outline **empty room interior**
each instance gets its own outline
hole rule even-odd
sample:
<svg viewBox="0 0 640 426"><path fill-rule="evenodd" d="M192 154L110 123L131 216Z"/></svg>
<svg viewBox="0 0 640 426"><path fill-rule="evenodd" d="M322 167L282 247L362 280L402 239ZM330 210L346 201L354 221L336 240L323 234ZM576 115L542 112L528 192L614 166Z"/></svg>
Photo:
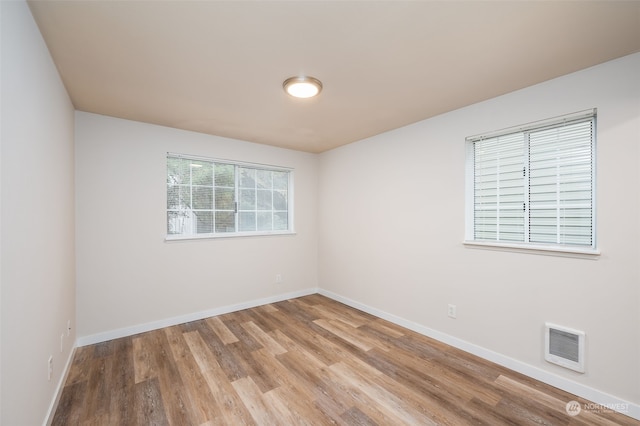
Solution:
<svg viewBox="0 0 640 426"><path fill-rule="evenodd" d="M97 1L0 1L1 37L0 248L0 424L10 426L50 424L158 425L271 424L504 424L593 425L640 424L640 1L613 1Z"/></svg>

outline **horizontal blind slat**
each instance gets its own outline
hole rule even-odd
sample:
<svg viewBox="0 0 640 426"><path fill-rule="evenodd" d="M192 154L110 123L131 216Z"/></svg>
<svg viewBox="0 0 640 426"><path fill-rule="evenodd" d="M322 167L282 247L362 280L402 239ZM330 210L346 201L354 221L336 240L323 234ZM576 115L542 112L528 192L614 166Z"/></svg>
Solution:
<svg viewBox="0 0 640 426"><path fill-rule="evenodd" d="M524 219L522 206L524 202L524 169L525 165L524 150L524 138L522 134L512 134L474 142L474 239L499 241L503 240L512 241L524 241Z"/></svg>
<svg viewBox="0 0 640 426"><path fill-rule="evenodd" d="M529 159L529 207L530 211L529 234L530 241L544 243L592 245L593 217L592 203L593 195L593 154L592 150L593 120L589 120L555 128L531 132L529 138L530 142Z"/></svg>

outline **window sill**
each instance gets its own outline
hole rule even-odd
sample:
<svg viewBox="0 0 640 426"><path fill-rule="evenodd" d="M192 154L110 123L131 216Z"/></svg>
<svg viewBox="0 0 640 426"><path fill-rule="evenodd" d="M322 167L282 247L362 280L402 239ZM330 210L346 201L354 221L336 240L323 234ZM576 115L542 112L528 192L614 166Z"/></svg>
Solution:
<svg viewBox="0 0 640 426"><path fill-rule="evenodd" d="M167 235L165 238L165 242L185 241L196 240L224 239L231 238L255 237L270 236L277 236L296 235L296 232L292 231L273 231L269 232L253 232L231 233L210 234L194 235L183 236L181 235Z"/></svg>
<svg viewBox="0 0 640 426"><path fill-rule="evenodd" d="M567 257L589 259L598 259L601 253L596 249L584 249L573 247L562 247L542 245L525 245L504 243L500 243L473 241L464 241L463 244L467 247L471 248L493 250L533 254L542 255Z"/></svg>

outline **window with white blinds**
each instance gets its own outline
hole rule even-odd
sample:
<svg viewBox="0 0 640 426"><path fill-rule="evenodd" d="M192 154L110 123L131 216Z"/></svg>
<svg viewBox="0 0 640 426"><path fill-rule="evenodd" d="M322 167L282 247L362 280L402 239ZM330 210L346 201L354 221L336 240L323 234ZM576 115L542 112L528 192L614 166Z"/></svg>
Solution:
<svg viewBox="0 0 640 426"><path fill-rule="evenodd" d="M167 161L167 239L194 238L224 236L287 233L292 232L292 173L290 169L185 156L168 153Z"/></svg>
<svg viewBox="0 0 640 426"><path fill-rule="evenodd" d="M570 115L499 132L467 138L467 241L513 244L535 248L543 246L557 248L595 250L595 134L596 110L590 110Z"/></svg>

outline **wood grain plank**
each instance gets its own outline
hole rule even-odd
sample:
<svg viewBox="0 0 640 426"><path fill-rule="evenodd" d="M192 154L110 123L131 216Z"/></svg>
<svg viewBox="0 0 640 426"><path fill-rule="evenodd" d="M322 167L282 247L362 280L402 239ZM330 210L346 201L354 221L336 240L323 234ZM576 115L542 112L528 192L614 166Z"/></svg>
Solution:
<svg viewBox="0 0 640 426"><path fill-rule="evenodd" d="M274 355L278 355L286 352L286 350L264 331L257 326L253 321L249 321L251 322L246 322L241 325L245 330L269 352Z"/></svg>
<svg viewBox="0 0 640 426"><path fill-rule="evenodd" d="M87 382L85 404L81 421L83 423L89 422L98 417L103 417L105 413L108 413L109 407L110 385L111 387L110 378L108 374L110 359L105 357L100 356L93 359L93 364L91 370L91 374Z"/></svg>
<svg viewBox="0 0 640 426"><path fill-rule="evenodd" d="M203 375L217 404L220 408L222 419L221 417L222 424L229 425L257 425L253 419L250 412L236 392L231 383L223 379L221 381L221 376L212 370L205 370Z"/></svg>
<svg viewBox="0 0 640 426"><path fill-rule="evenodd" d="M249 376L232 382L232 385L241 399L244 405L250 413L256 423L260 425L274 425L278 424L278 417L266 403L262 396L262 393L258 387Z"/></svg>
<svg viewBox="0 0 640 426"><path fill-rule="evenodd" d="M134 392L134 380L135 374L133 362L133 346L131 337L127 337L111 341L114 347L111 377L110 402L109 405L109 424L117 425L126 424L128 420L134 418L134 408L131 396Z"/></svg>
<svg viewBox="0 0 640 426"><path fill-rule="evenodd" d="M251 377L262 392L266 392L279 385L268 372L263 365L254 362L255 359L252 355L258 351L266 349L262 349L251 351L246 347L240 344L235 344L227 346L232 354L233 352L234 357L242 366L243 370L247 373L247 377Z"/></svg>
<svg viewBox="0 0 640 426"><path fill-rule="evenodd" d="M353 315L349 315L348 311L333 308L325 305L318 304L310 307L311 310L317 311L318 315L322 318L330 320L336 320L349 325L354 328L360 327L370 322L358 316Z"/></svg>
<svg viewBox="0 0 640 426"><path fill-rule="evenodd" d="M391 412L370 397L357 381L353 381L346 379L330 368L326 368L318 373L324 386L325 390L324 394L332 399L332 402L340 404L342 409L340 415L353 407L355 407L362 411L369 417L375 419L378 423L387 425L405 424L401 422L400 417Z"/></svg>
<svg viewBox="0 0 640 426"><path fill-rule="evenodd" d="M301 399L295 388L285 385L263 394L264 399L268 406L272 407L279 424L293 425L326 426L336 424L333 420L318 409L316 405L308 401Z"/></svg>
<svg viewBox="0 0 640 426"><path fill-rule="evenodd" d="M316 294L254 308L76 349L52 425L290 425L344 425L433 424L454 426L472 424L495 426L505 425L608 426L612 425L639 426L640 422L609 410L585 409L576 417L567 416L565 408L568 401L588 402L570 394L475 356Z"/></svg>
<svg viewBox="0 0 640 426"><path fill-rule="evenodd" d="M164 426L170 424L165 412L159 384L157 378L152 378L135 384L134 389L134 396L135 416L134 423L140 425L153 425Z"/></svg>
<svg viewBox="0 0 640 426"><path fill-rule="evenodd" d="M203 340L219 365L226 374L229 381L234 381L240 378L248 376L242 365L242 361L236 359L234 354L228 346L223 343L208 325L204 322L200 322L197 329ZM243 344L247 344L250 339L242 338L233 330L236 335ZM256 349L260 347L257 343L249 345ZM238 326L236 328L242 328Z"/></svg>
<svg viewBox="0 0 640 426"><path fill-rule="evenodd" d="M269 333L277 329L281 328L281 324L273 321L272 312L278 312L277 309L268 311L264 309L255 308L247 311L247 317L249 320L244 322L252 322L256 324L260 329L267 333Z"/></svg>
<svg viewBox="0 0 640 426"><path fill-rule="evenodd" d="M358 335L354 328L335 320L328 320L320 319L313 322L338 337L350 343L365 352L370 350L375 347L370 342Z"/></svg>
<svg viewBox="0 0 640 426"><path fill-rule="evenodd" d="M554 422L558 423L559 419L567 421L566 405L569 402L580 398L564 399L559 399L503 375L500 375L494 382L504 388L509 392L511 399L518 398L528 401L536 401L536 404L529 407L529 411L537 412L540 410L532 410L532 408L544 407L544 416ZM613 426L619 424L597 415L591 411L587 410L580 411L580 421L586 421L590 424L602 426Z"/></svg>
<svg viewBox="0 0 640 426"><path fill-rule="evenodd" d="M407 330L401 327L382 319L376 319L376 320L368 322L366 326L395 339L402 337L406 334Z"/></svg>
<svg viewBox="0 0 640 426"><path fill-rule="evenodd" d="M218 317L213 317L206 319L207 324L211 327L225 345L228 344L234 343L239 341L237 337L229 330L222 320Z"/></svg>
<svg viewBox="0 0 640 426"><path fill-rule="evenodd" d="M243 346L247 347L250 351L260 349L262 345L240 325L245 322L251 321L251 316L243 315L241 320L232 320L224 321L227 328L236 336L238 340Z"/></svg>
<svg viewBox="0 0 640 426"><path fill-rule="evenodd" d="M376 422L356 407L352 407L341 415L341 418L346 421L346 423L350 425L367 426L375 426L379 424Z"/></svg>
<svg viewBox="0 0 640 426"><path fill-rule="evenodd" d="M354 364L352 359L345 359L344 363L361 370L360 374L376 377L376 382L385 388L391 390L414 408L440 425L476 424L483 423L464 410L465 399L457 396L460 391L454 392L428 374L432 374L429 367L425 367L423 363L418 364L418 368L411 368L395 359L398 352L393 351L388 353L380 352L375 349L367 353L360 364ZM375 376L375 372L379 372L380 376ZM379 363L380 359L384 360L384 363ZM380 358L375 358L377 354Z"/></svg>
<svg viewBox="0 0 640 426"><path fill-rule="evenodd" d="M202 372L210 369L220 370L221 368L214 353L211 352L204 341L201 335L198 331L193 331L189 332L183 333L183 337L189 348L196 363Z"/></svg>
<svg viewBox="0 0 640 426"><path fill-rule="evenodd" d="M267 305L263 305L256 307L256 311L258 312L262 312L269 313L277 312L279 310L272 304L265 304Z"/></svg>
<svg viewBox="0 0 640 426"><path fill-rule="evenodd" d="M352 308L340 302L325 297L317 303L325 308L325 309L330 310L340 315L345 315L351 317L353 320L363 324L373 321L377 320L378 318L370 314L354 308Z"/></svg>
<svg viewBox="0 0 640 426"><path fill-rule="evenodd" d="M251 352L250 355L253 361L252 365L259 366L262 375L268 377L268 381L271 385L270 389L265 389L257 383L263 392L267 392L285 384L295 384L295 379L287 369L269 352L264 349Z"/></svg>
<svg viewBox="0 0 640 426"><path fill-rule="evenodd" d="M298 303L294 303L295 299L279 302L273 304L278 310L280 312L284 314L291 320L295 321L299 323L309 323L316 319L321 318L316 313L306 309Z"/></svg>
<svg viewBox="0 0 640 426"><path fill-rule="evenodd" d="M156 373L166 415L170 424L194 424L189 407L189 403L186 399L184 393L184 384L180 375L167 338L167 334L162 330L157 330L148 334L154 334L154 340L157 346L154 348L153 353L155 357Z"/></svg>
<svg viewBox="0 0 640 426"><path fill-rule="evenodd" d="M221 413L216 404L207 383L201 373L201 370L193 355L189 346L186 341L182 332L176 327L168 327L165 331L174 358L176 362L177 369L184 385L181 391L185 393L185 401L191 414L191 420L196 424L202 424L216 418L220 417Z"/></svg>
<svg viewBox="0 0 640 426"><path fill-rule="evenodd" d="M396 351L385 353L374 349L364 356L365 362L381 372L395 382L410 390L412 396L418 397L422 404L440 424L455 424L478 423L478 420L464 410L464 404L470 397L463 386L456 386L452 387L442 382L438 373L439 369L434 365L422 360L417 365L415 359L406 365ZM387 380L382 377L382 381Z"/></svg>
<svg viewBox="0 0 640 426"><path fill-rule="evenodd" d="M202 376L208 386L217 408L219 409L221 418L223 424L231 424L250 425L255 424L251 416L236 393L228 379L228 377L217 361L214 354L210 352L200 333L198 331L185 333L184 337L192 351L196 362L200 368Z"/></svg>
<svg viewBox="0 0 640 426"><path fill-rule="evenodd" d="M76 381L64 387L58 406L52 420L52 426L60 426L80 424L82 417L87 417L83 415L85 405L84 402L87 395L86 389L87 383L86 381Z"/></svg>
<svg viewBox="0 0 640 426"><path fill-rule="evenodd" d="M155 364L156 359L153 353L146 349L155 345L154 335L146 333L133 338L134 373L135 377L134 383L140 383L151 378L155 377L157 367Z"/></svg>
<svg viewBox="0 0 640 426"><path fill-rule="evenodd" d="M329 365L340 360L340 356L333 349L326 344L329 341L315 331L319 329L328 335L332 334L311 322L308 327L303 327L298 324L294 326L289 325L286 319L286 314L278 313L272 314L276 320L282 322L282 326L271 334L285 349L290 350L288 346L294 346L298 350L303 349L325 364Z"/></svg>
<svg viewBox="0 0 640 426"><path fill-rule="evenodd" d="M90 360L93 358L93 347L89 346L75 348L73 358L65 384L68 385L88 380L91 364Z"/></svg>
<svg viewBox="0 0 640 426"><path fill-rule="evenodd" d="M404 399L377 383L374 378L369 377L361 372L348 366L343 363L337 363L328 368L335 373L344 381L356 387L368 397L372 403L377 404L378 408L384 411L389 417L398 419L397 424L409 424L436 425L436 422L433 421L422 412L410 406L405 399Z"/></svg>

